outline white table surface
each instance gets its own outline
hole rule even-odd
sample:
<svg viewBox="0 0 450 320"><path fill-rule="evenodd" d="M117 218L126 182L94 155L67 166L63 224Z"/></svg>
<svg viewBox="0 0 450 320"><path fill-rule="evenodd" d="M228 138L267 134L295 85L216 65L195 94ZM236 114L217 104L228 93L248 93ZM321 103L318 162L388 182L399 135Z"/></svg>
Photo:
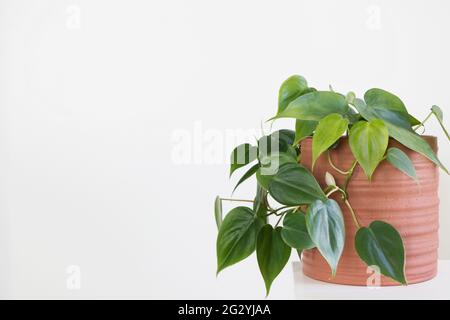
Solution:
<svg viewBox="0 0 450 320"><path fill-rule="evenodd" d="M302 273L301 266L301 262L292 262L294 278L294 293L293 298L298 299L325 299L329 300L340 299L360 299L364 300L383 299L387 300L406 299L410 300L443 299L450 299L450 260L439 260L438 275L433 279L426 282L406 286L390 287L364 287L350 286L330 284L314 280L307 277Z"/></svg>
<svg viewBox="0 0 450 320"><path fill-rule="evenodd" d="M322 299L326 300L347 299L374 300L378 299L395 300L412 299L416 300L427 299L450 299L450 260L439 260L438 275L433 279L423 283L394 287L379 287L375 288L339 285L326 283L308 278L303 273L300 261L292 261L274 282L268 299L290 299L309 300ZM250 261L237 268L231 268L214 280L215 292L206 296L196 297L202 299L265 299L264 285L255 262Z"/></svg>

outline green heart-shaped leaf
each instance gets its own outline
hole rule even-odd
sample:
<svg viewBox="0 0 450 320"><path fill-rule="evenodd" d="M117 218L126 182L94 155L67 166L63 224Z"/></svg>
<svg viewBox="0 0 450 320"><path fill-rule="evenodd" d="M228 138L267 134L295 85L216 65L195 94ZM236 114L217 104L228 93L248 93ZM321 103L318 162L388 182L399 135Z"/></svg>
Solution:
<svg viewBox="0 0 450 320"><path fill-rule="evenodd" d="M309 235L321 254L325 259L329 265L332 271L332 276L335 276L338 264L344 248L345 240L345 229L343 216L340 208L336 201L332 199L329 199L324 201L318 200L312 203L309 208L306 218L306 223Z"/></svg>
<svg viewBox="0 0 450 320"><path fill-rule="evenodd" d="M287 152L281 152L272 153L268 156L264 157L260 159L261 165L259 169L257 170L256 175L258 183L265 189L268 191L269 185L273 178L284 165L291 164L297 165L297 156L295 151L289 151ZM293 149L292 147L289 148Z"/></svg>
<svg viewBox="0 0 450 320"><path fill-rule="evenodd" d="M262 220L256 216L250 208L244 207L236 207L227 214L220 227L217 239L216 248L217 246L217 261L218 265L217 272L218 273L225 268L230 266L248 257L255 249L257 235L262 226Z"/></svg>
<svg viewBox="0 0 450 320"><path fill-rule="evenodd" d="M388 145L389 133L387 128L382 120L376 119L368 122L364 121L361 121L355 124L350 131L349 142L352 152L356 159L363 169L370 181L373 173L380 162L383 158Z"/></svg>
<svg viewBox="0 0 450 320"><path fill-rule="evenodd" d="M385 125L387 126L390 136L401 143L405 146L423 155L429 159L444 170L448 174L449 172L445 167L439 160L433 151L428 143L421 137L417 134L401 127L394 125L387 121L385 121ZM364 102L359 99L355 99L354 105L363 117L367 120L373 120L379 117L374 113L373 109L368 108Z"/></svg>
<svg viewBox="0 0 450 320"><path fill-rule="evenodd" d="M295 212L291 211L285 215L283 222L283 226L281 231L281 235L285 243L292 248L301 250L314 248L315 246L308 232L306 225L306 219L304 213Z"/></svg>
<svg viewBox="0 0 450 320"><path fill-rule="evenodd" d="M289 260L291 252L291 248L285 244L281 237L281 227L274 229L268 224L263 227L259 233L256 247L258 264L265 283L267 296L268 295L273 281L283 269Z"/></svg>
<svg viewBox="0 0 450 320"><path fill-rule="evenodd" d="M337 93L326 91L315 91L303 95L292 101L283 112L280 113L272 119L281 118L294 118L302 120L311 120L318 121L320 120L329 114L336 113L343 115L347 113L349 108L346 99L343 95Z"/></svg>
<svg viewBox="0 0 450 320"><path fill-rule="evenodd" d="M349 120L344 118L339 114L332 113L326 116L326 117L319 121L313 137L312 146L312 167L314 168L315 162L321 154L333 145L345 132L348 128Z"/></svg>
<svg viewBox="0 0 450 320"><path fill-rule="evenodd" d="M387 160L395 167L410 177L415 180L417 180L417 177L415 169L413 164L409 157L401 150L397 148L393 147L388 149L387 154Z"/></svg>
<svg viewBox="0 0 450 320"><path fill-rule="evenodd" d="M233 173L233 172L242 167L245 166L250 163L257 159L258 149L258 148L247 143L238 146L232 151L230 163L230 177Z"/></svg>
<svg viewBox="0 0 450 320"><path fill-rule="evenodd" d="M215 200L214 207L214 212L216 224L219 230L222 222L222 202L220 197L218 195Z"/></svg>
<svg viewBox="0 0 450 320"><path fill-rule="evenodd" d="M285 110L289 103L307 91L308 89L307 81L303 77L299 75L293 75L284 81L281 86L279 90L278 103L278 114Z"/></svg>
<svg viewBox="0 0 450 320"><path fill-rule="evenodd" d="M381 119L388 121L395 125L400 126L406 129L411 130L411 125L416 125L421 123L419 121L409 114L403 102L395 95L391 93L378 88L374 88L367 91L364 96L364 99L368 107L374 108Z"/></svg>
<svg viewBox="0 0 450 320"><path fill-rule="evenodd" d="M307 137L312 135L318 123L317 121L305 120L298 120L297 118L296 122L296 126L294 144L295 145L299 144L303 139Z"/></svg>
<svg viewBox="0 0 450 320"><path fill-rule="evenodd" d="M297 164L295 165L288 165L281 167L278 173L273 178L269 185L269 194L278 202L285 205L292 205L309 204L318 199L326 200L326 197L313 175L305 168L302 166Z"/></svg>
<svg viewBox="0 0 450 320"><path fill-rule="evenodd" d="M369 227L363 227L358 230L355 237L355 244L356 250L361 259L369 266L377 266L382 274L391 278L403 284L407 284L405 273L405 253L402 238L395 228L389 224L381 221L373 221Z"/></svg>

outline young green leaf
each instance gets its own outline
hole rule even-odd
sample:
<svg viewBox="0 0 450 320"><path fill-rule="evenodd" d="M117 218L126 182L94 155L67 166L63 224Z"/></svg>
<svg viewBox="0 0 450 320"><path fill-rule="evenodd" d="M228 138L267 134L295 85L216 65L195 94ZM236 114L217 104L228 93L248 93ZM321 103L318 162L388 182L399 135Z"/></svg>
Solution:
<svg viewBox="0 0 450 320"><path fill-rule="evenodd" d="M431 109L431 110L436 117L440 122L443 122L443 113L440 107L436 105L433 105Z"/></svg>
<svg viewBox="0 0 450 320"><path fill-rule="evenodd" d="M271 225L267 224L261 230L258 235L256 248L258 264L266 286L266 294L268 295L273 281L283 269L289 260L291 252L291 248L285 244L281 237L281 227L273 229Z"/></svg>
<svg viewBox="0 0 450 320"><path fill-rule="evenodd" d="M344 134L348 127L349 120L344 118L339 114L333 113L320 120L318 124L313 137L312 146L312 166L314 169L314 165L319 156L330 147Z"/></svg>
<svg viewBox="0 0 450 320"><path fill-rule="evenodd" d="M218 264L217 273L230 266L248 257L255 249L257 235L262 226L262 220L256 216L250 208L244 207L236 207L227 214L220 227L217 239L216 248L217 246L217 262Z"/></svg>
<svg viewBox="0 0 450 320"><path fill-rule="evenodd" d="M302 76L298 75L293 75L284 81L281 86L279 90L278 103L278 114L285 110L289 103L304 93L308 88L307 82Z"/></svg>
<svg viewBox="0 0 450 320"><path fill-rule="evenodd" d="M388 130L383 121L378 119L367 122L365 121L361 121L355 124L350 131L349 140L350 147L354 156L363 169L366 175L370 180L374 171L383 158L388 145L389 135Z"/></svg>
<svg viewBox="0 0 450 320"><path fill-rule="evenodd" d="M305 168L300 165L287 165L280 168L279 172L275 175L269 185L269 194L278 202L285 205L292 205L309 204L318 199L325 200L326 197L313 175Z"/></svg>
<svg viewBox="0 0 450 320"><path fill-rule="evenodd" d="M388 149L387 154L387 158L388 162L411 178L417 181L417 178L415 169L413 164L409 157L401 150L397 148L393 147Z"/></svg>
<svg viewBox="0 0 450 320"><path fill-rule="evenodd" d="M423 155L429 159L444 170L448 174L449 172L437 157L427 142L417 134L401 127L394 125L387 121L385 121L385 125L387 126L390 136L401 143L405 146ZM378 118L372 109L367 107L363 100L355 99L354 105L360 114L367 120L374 120Z"/></svg>
<svg viewBox="0 0 450 320"><path fill-rule="evenodd" d="M358 230L355 237L355 247L358 254L363 261L369 266L377 266L382 274L389 277L402 284L407 284L405 273L405 252L401 236L395 228L389 224L381 221L373 221L369 227L363 227Z"/></svg>
<svg viewBox="0 0 450 320"><path fill-rule="evenodd" d="M443 113L440 107L433 105L431 109L432 113L434 114L438 121L442 129L446 135L447 139L450 140L450 136L444 125L443 120Z"/></svg>
<svg viewBox="0 0 450 320"><path fill-rule="evenodd" d="M252 162L257 159L258 148L247 143L245 144L240 145L234 149L231 155L230 176L232 175L234 171Z"/></svg>
<svg viewBox="0 0 450 320"><path fill-rule="evenodd" d="M297 118L296 123L296 127L295 134L294 145L297 145L305 138L312 135L313 132L317 126L318 122L317 121L305 120L298 120Z"/></svg>
<svg viewBox="0 0 450 320"><path fill-rule="evenodd" d="M309 235L321 254L328 263L332 271L332 276L335 276L338 264L344 248L345 240L345 229L343 216L340 208L336 201L332 199L328 199L324 201L318 200L310 205L306 218L306 223Z"/></svg>
<svg viewBox="0 0 450 320"><path fill-rule="evenodd" d="M368 107L375 109L380 118L390 122L395 125L402 127L406 129L411 130L411 126L414 125L420 124L420 122L412 116L408 114L408 112L403 102L395 95L382 89L374 88L367 91L364 96L364 99Z"/></svg>
<svg viewBox="0 0 450 320"><path fill-rule="evenodd" d="M248 170L241 178L238 182L233 190L233 194L240 184L241 184L249 178L255 174L260 167L260 165L261 164L257 163Z"/></svg>
<svg viewBox="0 0 450 320"><path fill-rule="evenodd" d="M306 225L306 219L304 214L302 213L291 211L285 215L283 222L283 226L281 231L281 235L285 243L292 248L301 250L314 248L315 246L311 238L308 233Z"/></svg>
<svg viewBox="0 0 450 320"><path fill-rule="evenodd" d="M214 207L215 217L216 225L219 230L222 222L222 202L220 197L218 195L215 200Z"/></svg>
<svg viewBox="0 0 450 320"><path fill-rule="evenodd" d="M311 120L318 121L320 120L329 114L336 113L343 115L348 112L349 107L345 98L343 95L337 93L326 91L315 91L303 95L291 102L285 110L273 118L271 119L284 118L294 118L302 120Z"/></svg>

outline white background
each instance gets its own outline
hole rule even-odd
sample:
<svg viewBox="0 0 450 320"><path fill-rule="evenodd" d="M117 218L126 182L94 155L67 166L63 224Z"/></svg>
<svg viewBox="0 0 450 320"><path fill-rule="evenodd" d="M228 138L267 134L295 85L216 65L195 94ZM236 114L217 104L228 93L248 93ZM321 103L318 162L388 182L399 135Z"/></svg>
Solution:
<svg viewBox="0 0 450 320"><path fill-rule="evenodd" d="M233 143L246 142L236 132L259 131L260 123L275 113L278 87L291 74L303 74L312 86L325 89L331 84L335 90L345 92L353 90L360 96L370 87L381 87L399 95L413 114L423 120L432 104L440 105L447 117L450 104L450 3L446 1L341 1L323 0L307 1L117 0L0 0L0 298L264 298L264 287L253 256L239 266L228 269L215 279L215 246L216 228L211 205L216 194L228 197L236 180L228 181L227 157L232 148L221 140L235 137ZM450 178L441 173L441 258L450 258ZM436 121L430 120L427 132L440 136L440 159L450 167L450 148ZM178 161L179 133L192 138L191 154L182 165ZM81 269L81 289L76 291L67 287L67 268L73 264ZM248 182L237 192L236 197L252 198L255 186ZM292 271L288 266L279 281L291 281ZM275 282L274 292L280 289Z"/></svg>

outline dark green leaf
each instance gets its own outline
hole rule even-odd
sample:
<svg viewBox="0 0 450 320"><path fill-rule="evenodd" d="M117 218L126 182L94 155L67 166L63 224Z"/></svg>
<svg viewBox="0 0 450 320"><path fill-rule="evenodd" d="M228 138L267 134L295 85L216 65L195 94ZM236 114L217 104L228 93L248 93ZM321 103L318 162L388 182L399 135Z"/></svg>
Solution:
<svg viewBox="0 0 450 320"><path fill-rule="evenodd" d="M413 164L409 157L401 150L397 148L393 147L388 149L387 154L387 160L395 167L410 177L415 180L417 180L416 172Z"/></svg>
<svg viewBox="0 0 450 320"><path fill-rule="evenodd" d="M214 207L215 213L215 217L216 225L219 230L222 222L222 202L220 197L218 195L215 200Z"/></svg>
<svg viewBox="0 0 450 320"><path fill-rule="evenodd" d="M308 88L307 81L301 76L297 75L293 75L284 81L281 86L279 90L278 105L278 113L284 111L291 101L292 101L304 93Z"/></svg>
<svg viewBox="0 0 450 320"><path fill-rule="evenodd" d="M318 121L320 120L329 114L336 113L343 115L348 112L349 107L345 98L343 95L337 93L326 91L317 91L305 94L292 101L285 110L272 119L279 118L294 118L302 120L311 120Z"/></svg>
<svg viewBox="0 0 450 320"><path fill-rule="evenodd" d="M244 144L240 145L234 149L231 155L230 176L232 175L234 171L252 162L257 159L258 148L249 144Z"/></svg>
<svg viewBox="0 0 450 320"><path fill-rule="evenodd" d="M292 212L287 213L283 221L283 227L281 233L284 242L292 248L301 250L314 248L315 246L307 231L305 214L297 212L290 211Z"/></svg>
<svg viewBox="0 0 450 320"><path fill-rule="evenodd" d="M313 137L312 148L312 165L313 169L316 161L320 155L334 144L345 132L348 128L349 121L345 119L339 114L333 113L320 120L318 124Z"/></svg>
<svg viewBox="0 0 450 320"><path fill-rule="evenodd" d="M268 295L273 281L283 269L289 260L291 252L291 248L285 244L281 237L281 227L274 229L268 224L263 227L259 233L256 247L258 264L265 283L267 296Z"/></svg>
<svg viewBox="0 0 450 320"><path fill-rule="evenodd" d="M374 88L367 91L364 96L364 99L368 107L374 108L381 119L388 121L395 125L400 126L406 129L411 129L411 125L416 125L421 123L409 114L403 102L395 95L382 89Z"/></svg>
<svg viewBox="0 0 450 320"><path fill-rule="evenodd" d="M361 259L369 266L377 266L382 274L395 280L403 284L407 284L405 276L405 253L402 238L395 228L389 224L381 221L375 221L371 223L369 227L363 227L358 230L355 237L355 244L356 250Z"/></svg>
<svg viewBox="0 0 450 320"><path fill-rule="evenodd" d="M233 190L233 194L236 189L237 189L239 185L255 174L260 167L260 165L261 164L257 163L248 170L241 178L238 182Z"/></svg>
<svg viewBox="0 0 450 320"><path fill-rule="evenodd" d="M383 121L379 119L375 119L368 122L364 121L361 121L355 124L350 131L349 142L352 152L356 159L363 169L370 181L373 173L378 165L382 160L386 151L389 139L389 135L388 130Z"/></svg>
<svg viewBox="0 0 450 320"><path fill-rule="evenodd" d="M332 276L335 276L338 264L344 248L345 240L345 230L343 216L340 208L336 201L332 199L328 199L324 201L318 200L312 203L306 216L306 223L309 235L321 254L328 263L332 271Z"/></svg>
<svg viewBox="0 0 450 320"><path fill-rule="evenodd" d="M261 159L261 167L257 170L256 175L258 183L264 188L268 190L270 183L277 172L284 166L288 164L292 164L296 165L297 163L296 154L289 152L277 153L273 153L268 156Z"/></svg>
<svg viewBox="0 0 450 320"><path fill-rule="evenodd" d="M294 145L297 145L305 138L312 135L318 123L317 121L305 120L298 120L297 118L296 123L296 129L295 134Z"/></svg>
<svg viewBox="0 0 450 320"><path fill-rule="evenodd" d="M273 178L269 185L269 193L278 202L285 205L290 205L309 204L318 199L326 199L325 195L314 177L307 169L300 165L284 165Z"/></svg>
<svg viewBox="0 0 450 320"><path fill-rule="evenodd" d="M257 216L263 220L263 222L267 222L267 210L268 212L267 203L267 199L266 199L268 192L258 184L257 185L257 190L253 206L253 210L256 215Z"/></svg>
<svg viewBox="0 0 450 320"><path fill-rule="evenodd" d="M255 249L257 235L262 226L262 220L256 216L250 208L244 207L236 207L227 214L220 227L217 239L217 260L218 266L217 273L230 266L248 257Z"/></svg>
<svg viewBox="0 0 450 320"><path fill-rule="evenodd" d="M388 128L390 136L401 143L405 146L423 155L439 166L448 174L449 172L439 160L427 142L417 134L403 128L395 126L387 121L385 121L385 124ZM354 105L361 114L365 119L370 120L377 119L376 115L373 111L373 109L368 108L363 101L359 99L355 99L355 103Z"/></svg>

